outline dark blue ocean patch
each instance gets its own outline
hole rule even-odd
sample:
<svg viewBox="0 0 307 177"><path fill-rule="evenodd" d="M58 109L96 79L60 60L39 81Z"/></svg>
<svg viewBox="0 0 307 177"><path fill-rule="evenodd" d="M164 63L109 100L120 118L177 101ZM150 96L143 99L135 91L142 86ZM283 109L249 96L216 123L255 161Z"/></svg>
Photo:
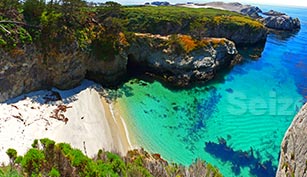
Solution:
<svg viewBox="0 0 307 177"><path fill-rule="evenodd" d="M293 78L295 82L297 89L298 93L299 93L304 97L305 101L307 101L307 97L306 99L307 93L307 75L306 71L307 67L307 61L305 56L301 56L296 53L289 52L285 52L283 56L283 65L286 67Z"/></svg>
<svg viewBox="0 0 307 177"><path fill-rule="evenodd" d="M208 121L208 119L212 118L214 114L218 111L217 109L217 105L222 97L218 92L216 88L212 87L210 90L209 95L206 99L200 99L194 98L193 103L188 106L190 107L186 107L181 110L185 112L185 117L189 120L183 120L186 122L180 122L184 125L184 127L186 134L182 136L182 141L186 142L186 149L190 150L192 153L195 148L196 148L194 144L202 138L204 134L204 131L206 127L206 121Z"/></svg>
<svg viewBox="0 0 307 177"><path fill-rule="evenodd" d="M229 88L225 90L229 93L233 93L233 89Z"/></svg>
<svg viewBox="0 0 307 177"><path fill-rule="evenodd" d="M212 155L217 158L224 162L231 162L233 166L232 167L232 171L237 175L239 175L241 171L241 167L247 167L250 169L250 173L253 175L260 177L274 177L276 173L277 169L277 167L272 165L272 160L269 160L262 163L261 159L256 157L252 148L248 151L244 151L240 150L235 151L234 149L227 145L227 143L225 139L224 138L220 138L218 143L213 142L209 141L210 142L205 142L205 145L204 150Z"/></svg>
<svg viewBox="0 0 307 177"><path fill-rule="evenodd" d="M234 76L229 75L225 77L225 81L229 81L227 82L232 81L234 80Z"/></svg>

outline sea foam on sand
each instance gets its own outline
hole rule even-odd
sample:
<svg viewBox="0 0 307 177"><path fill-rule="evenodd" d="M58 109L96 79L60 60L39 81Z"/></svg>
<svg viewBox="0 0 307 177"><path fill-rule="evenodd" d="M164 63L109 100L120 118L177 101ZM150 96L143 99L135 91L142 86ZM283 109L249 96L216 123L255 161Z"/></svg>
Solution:
<svg viewBox="0 0 307 177"><path fill-rule="evenodd" d="M48 138L60 142L65 142L71 144L74 148L78 148L91 157L98 153L98 149L104 149L110 151L115 151L125 155L128 150L132 148L130 142L125 123L122 119L114 114L112 106L109 105L99 93L101 86L90 81L84 81L81 86L73 89L64 91L53 89L50 91L40 91L34 92L20 96L5 103L0 104L0 163L8 164L9 159L5 152L9 148L15 148L20 155L26 153L35 139ZM56 101L55 98L61 98Z"/></svg>

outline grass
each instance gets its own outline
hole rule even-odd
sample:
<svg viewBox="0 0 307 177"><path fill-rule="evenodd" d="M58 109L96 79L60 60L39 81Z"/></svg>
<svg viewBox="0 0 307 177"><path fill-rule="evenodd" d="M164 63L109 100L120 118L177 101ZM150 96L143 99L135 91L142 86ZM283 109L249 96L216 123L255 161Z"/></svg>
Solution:
<svg viewBox="0 0 307 177"><path fill-rule="evenodd" d="M235 12L228 11L216 9L206 8L189 8L185 7L165 6L160 6L156 7L150 6L138 6L136 7L125 7L124 6L123 11L130 14L130 15L135 14L144 14L149 15L155 18L160 18L170 20L174 20L182 18L197 17L201 18L206 16L207 17L211 17L219 15L241 15Z"/></svg>
<svg viewBox="0 0 307 177"><path fill-rule="evenodd" d="M255 20L235 12L223 10L207 8L189 8L185 7L165 6L154 7L152 6L132 6L127 7L122 8L120 17L123 21L124 26L127 31L136 32L142 32L165 35L170 34L189 34L205 32L208 28L217 27L220 25L224 26L228 29L232 30L236 30L241 27L247 26L256 31L256 30L260 28L264 28L262 24Z"/></svg>

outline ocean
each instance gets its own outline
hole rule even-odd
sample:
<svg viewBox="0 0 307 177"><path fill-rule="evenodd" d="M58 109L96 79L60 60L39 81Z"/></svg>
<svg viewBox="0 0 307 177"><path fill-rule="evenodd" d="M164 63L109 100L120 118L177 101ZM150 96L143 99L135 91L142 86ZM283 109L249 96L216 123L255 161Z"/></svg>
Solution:
<svg viewBox="0 0 307 177"><path fill-rule="evenodd" d="M301 22L301 30L295 33L279 34L269 34L260 58L255 61L249 51L258 49L243 48L239 51L245 56L243 62L230 70L221 73L212 81L205 84L196 85L185 89L171 89L158 81L141 78L134 78L125 83L117 92L118 97L116 101L122 109L121 114L125 120L133 142L151 152L157 152L168 161L189 165L198 158L203 159L219 168L222 174L227 177L236 176L275 176L278 164L281 142L286 131L295 115L306 101L307 91L307 9L290 7L258 6L264 11L272 9L284 12L294 17L298 17Z"/></svg>

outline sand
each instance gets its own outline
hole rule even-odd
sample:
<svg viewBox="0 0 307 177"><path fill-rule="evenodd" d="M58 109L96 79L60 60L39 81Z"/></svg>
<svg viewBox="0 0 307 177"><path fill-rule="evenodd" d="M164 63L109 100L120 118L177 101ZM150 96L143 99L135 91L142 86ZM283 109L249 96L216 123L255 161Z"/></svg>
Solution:
<svg viewBox="0 0 307 177"><path fill-rule="evenodd" d="M51 91L39 91L30 93L8 101L8 102L0 104L0 163L8 164L9 160L6 154L7 148L13 148L17 150L20 155L24 154L28 150L35 139L48 138L55 140L57 142L65 142L70 144L74 147L79 149L92 158L97 153L99 149L103 149L116 152L125 155L128 150L132 148L130 143L129 136L125 123L117 114L114 110L111 104L107 103L103 97L99 93L102 89L100 85L94 83L89 81L84 81L80 87L65 91L54 89ZM52 95L57 92L61 96L61 100L55 101ZM62 120L67 119L69 120L66 122ZM61 108L57 114L55 112ZM53 117L59 118L59 120Z"/></svg>

